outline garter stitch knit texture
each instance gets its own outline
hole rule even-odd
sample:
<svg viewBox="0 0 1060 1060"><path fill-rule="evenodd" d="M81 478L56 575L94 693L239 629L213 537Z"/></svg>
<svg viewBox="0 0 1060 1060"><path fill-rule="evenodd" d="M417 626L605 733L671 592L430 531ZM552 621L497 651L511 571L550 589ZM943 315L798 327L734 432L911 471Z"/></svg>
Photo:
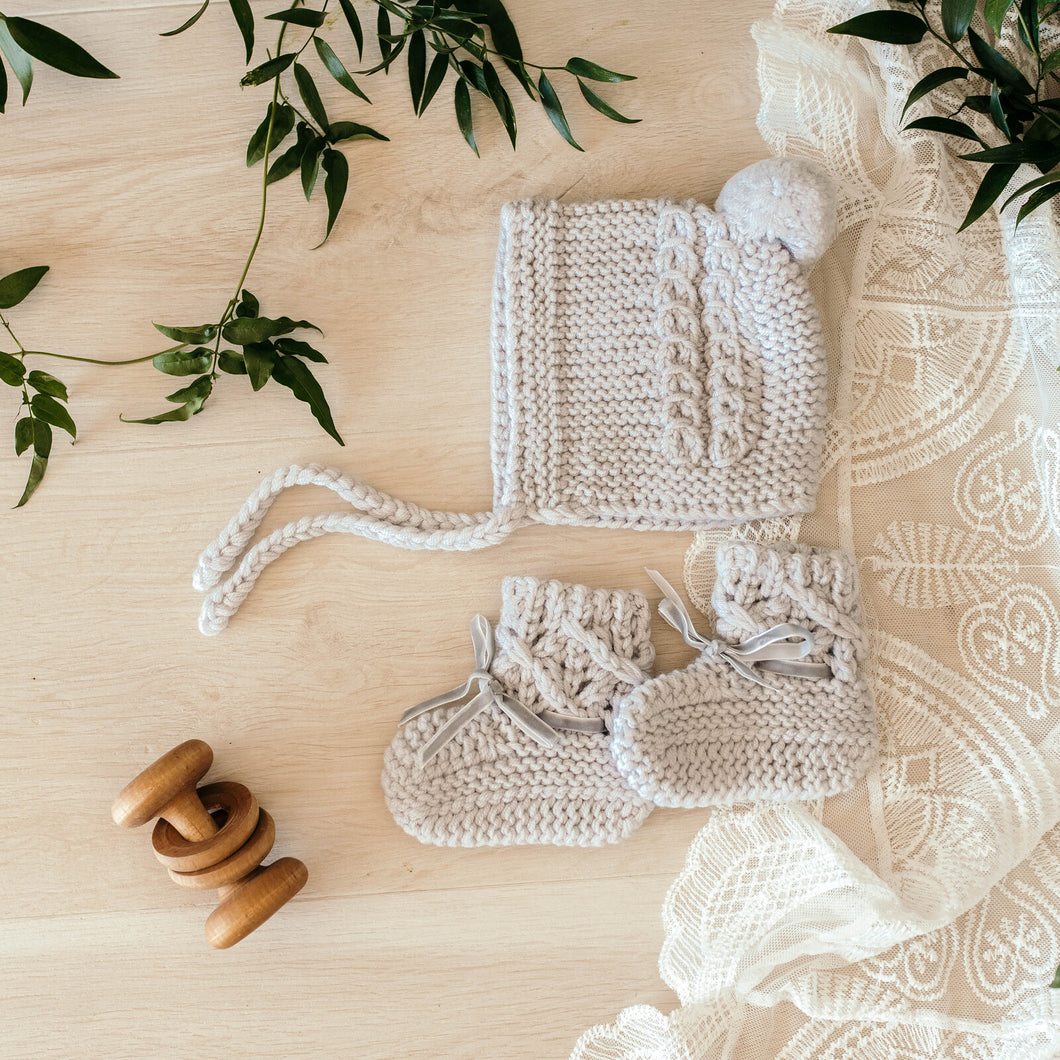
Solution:
<svg viewBox="0 0 1060 1060"><path fill-rule="evenodd" d="M199 623L204 634L220 632L263 568L295 543L330 532L353 533L409 548L466 550L487 547L527 523L666 530L692 530L814 510L824 427L825 359L819 323L807 281L807 268L827 246L834 228L834 190L823 172L806 162L771 158L736 174L721 192L718 212L696 202L661 199L575 203L520 201L503 207L491 329L493 512L470 514L432 511L397 500L345 474L316 465L283 469L264 482L202 557L193 583L209 593ZM275 494L293 484L318 484L334 490L353 510L292 522L243 555Z"/></svg>
<svg viewBox="0 0 1060 1060"><path fill-rule="evenodd" d="M618 841L638 827L654 806L631 791L614 766L607 733L557 731L555 747L545 748L526 736L503 712L491 707L473 719L421 767L418 753L459 708L448 705L414 718L400 729L384 756L383 785L387 806L400 827L422 842L448 846L548 844L589 846ZM509 577L503 581L501 618L496 630L498 653L489 671L504 691L537 713L547 709L578 718L601 719L609 715L614 702L647 676L655 654L650 639L650 612L645 595L636 591L609 591L527 577Z"/></svg>
<svg viewBox="0 0 1060 1060"><path fill-rule="evenodd" d="M634 689L615 710L612 748L620 771L640 795L664 806L694 807L757 800L787 801L813 799L847 790L865 773L877 755L878 739L871 697L863 672L868 644L862 626L854 561L846 552L801 545L764 545L734 540L721 543L717 556L717 579L712 598L721 645L738 643L783 622L807 627L816 642L806 661L826 663L832 674L829 679L805 679L773 673L762 674L772 687L764 687L738 674L709 650L684 670L663 675Z"/></svg>

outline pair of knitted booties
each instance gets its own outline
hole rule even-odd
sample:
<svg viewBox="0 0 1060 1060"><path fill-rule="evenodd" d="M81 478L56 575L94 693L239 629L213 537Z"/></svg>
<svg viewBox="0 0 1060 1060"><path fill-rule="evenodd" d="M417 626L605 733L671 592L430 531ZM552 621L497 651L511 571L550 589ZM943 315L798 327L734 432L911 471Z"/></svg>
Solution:
<svg viewBox="0 0 1060 1060"><path fill-rule="evenodd" d="M847 554L823 548L728 541L719 546L713 603L719 640L700 638L675 592L652 572L666 594L659 611L701 654L688 668L653 678L649 604L642 592L601 590L525 576L504 579L500 620L495 633L482 615L471 622L475 664L465 684L407 710L384 759L383 787L388 807L400 827L422 842L451 846L537 844L590 846L619 841L635 831L656 805L694 807L746 801L810 799L843 791L865 773L875 756L877 741L871 698L861 670L866 652L853 563Z"/></svg>

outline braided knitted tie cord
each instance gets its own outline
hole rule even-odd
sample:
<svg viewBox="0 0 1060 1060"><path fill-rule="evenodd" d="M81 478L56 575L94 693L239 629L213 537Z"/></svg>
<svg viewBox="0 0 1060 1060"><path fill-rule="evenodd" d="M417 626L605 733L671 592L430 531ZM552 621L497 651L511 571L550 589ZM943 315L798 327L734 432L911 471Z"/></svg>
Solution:
<svg viewBox="0 0 1060 1060"><path fill-rule="evenodd" d="M194 588L211 593L203 603L198 626L205 636L221 632L249 594L261 571L295 544L330 533L349 533L408 549L465 551L496 545L525 522L522 509L514 507L495 512L469 514L435 511L392 497L347 474L316 464L282 468L259 485L214 542L203 551L193 578ZM277 496L284 490L297 485L325 485L355 508L355 513L336 512L297 519L274 531L243 554ZM222 584L221 577L239 561L238 569Z"/></svg>

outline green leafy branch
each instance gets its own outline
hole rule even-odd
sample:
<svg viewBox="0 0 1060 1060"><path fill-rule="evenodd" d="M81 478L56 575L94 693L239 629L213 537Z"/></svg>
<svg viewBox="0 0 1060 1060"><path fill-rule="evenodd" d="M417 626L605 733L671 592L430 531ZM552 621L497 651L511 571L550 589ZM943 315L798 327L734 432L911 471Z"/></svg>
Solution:
<svg viewBox="0 0 1060 1060"><path fill-rule="evenodd" d="M1046 94L1048 77L1060 81L1060 46L1044 53L1042 27L1060 12L1060 2L1041 3L1037 0L941 0L937 14L938 29L929 14L927 0L901 0L916 11L884 10L865 13L831 28L830 32L898 45L914 45L930 34L953 55L959 64L929 71L910 91L903 112L935 90L962 80L978 91L968 92L961 106L949 116L928 116L909 122L904 128L934 131L977 143L981 148L958 157L988 165L960 229L967 227L989 210L1005 192L1020 164L1029 163L1044 175L1023 184L1003 201L1002 211L1023 195L1028 195L1017 214L1017 223L1060 193L1060 102ZM999 37L1007 17L1013 18L1024 52L1012 63L971 25L979 8L984 22ZM987 116L1007 143L990 146L971 125L956 118L964 109ZM957 46L966 39L969 49L967 54Z"/></svg>

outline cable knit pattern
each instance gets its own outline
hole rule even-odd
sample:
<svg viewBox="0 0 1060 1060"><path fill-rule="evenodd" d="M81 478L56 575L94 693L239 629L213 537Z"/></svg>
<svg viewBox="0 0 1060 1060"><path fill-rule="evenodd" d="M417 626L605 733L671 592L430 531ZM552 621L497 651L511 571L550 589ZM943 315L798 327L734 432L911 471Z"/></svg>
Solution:
<svg viewBox="0 0 1060 1060"><path fill-rule="evenodd" d="M262 485L203 557L194 584L209 593L199 626L208 635L222 630L263 568L295 543L330 532L348 532L408 548L467 550L489 546L527 522L652 530L694 530L814 510L825 421L825 361L820 328L803 267L790 247L819 249L834 213L827 176L777 159L754 164L754 180L736 177L722 190L733 215L667 199L566 204L536 201L512 202L503 208L492 310L492 458L495 509L489 513L435 512L399 501L344 474L317 466L284 468ZM278 490L298 484L322 484L346 499L355 512L293 522L248 552L233 576L218 585L246 548ZM763 220L776 214L782 201L784 221L777 234Z"/></svg>
<svg viewBox="0 0 1060 1060"><path fill-rule="evenodd" d="M498 709L485 710L421 768L416 759L419 751L459 708L449 705L412 719L400 729L384 756L383 786L388 808L401 828L422 842L448 846L540 844L591 846L621 840L639 826L654 806L637 796L622 779L609 752L609 735L558 730L556 746L547 749L529 738ZM503 581L501 618L496 630L498 654L489 670L505 692L537 713L547 709L580 718L606 718L617 699L646 678L654 660L648 602L641 592L600 590L530 577L509 577Z"/></svg>
<svg viewBox="0 0 1060 1060"><path fill-rule="evenodd" d="M801 545L765 545L733 540L722 542L717 553L717 580L711 601L717 614L717 633L722 642L737 643L782 622L808 627L816 641L805 661L826 663L833 673L830 679L805 679L767 672L768 688L750 681L716 659L716 652L706 651L685 670L664 675L635 688L615 709L612 749L619 769L639 795L663 806L695 807L758 800L787 801L817 798L849 789L867 770L877 754L878 738L871 696L863 674L867 645L862 626L854 561L846 552Z"/></svg>

